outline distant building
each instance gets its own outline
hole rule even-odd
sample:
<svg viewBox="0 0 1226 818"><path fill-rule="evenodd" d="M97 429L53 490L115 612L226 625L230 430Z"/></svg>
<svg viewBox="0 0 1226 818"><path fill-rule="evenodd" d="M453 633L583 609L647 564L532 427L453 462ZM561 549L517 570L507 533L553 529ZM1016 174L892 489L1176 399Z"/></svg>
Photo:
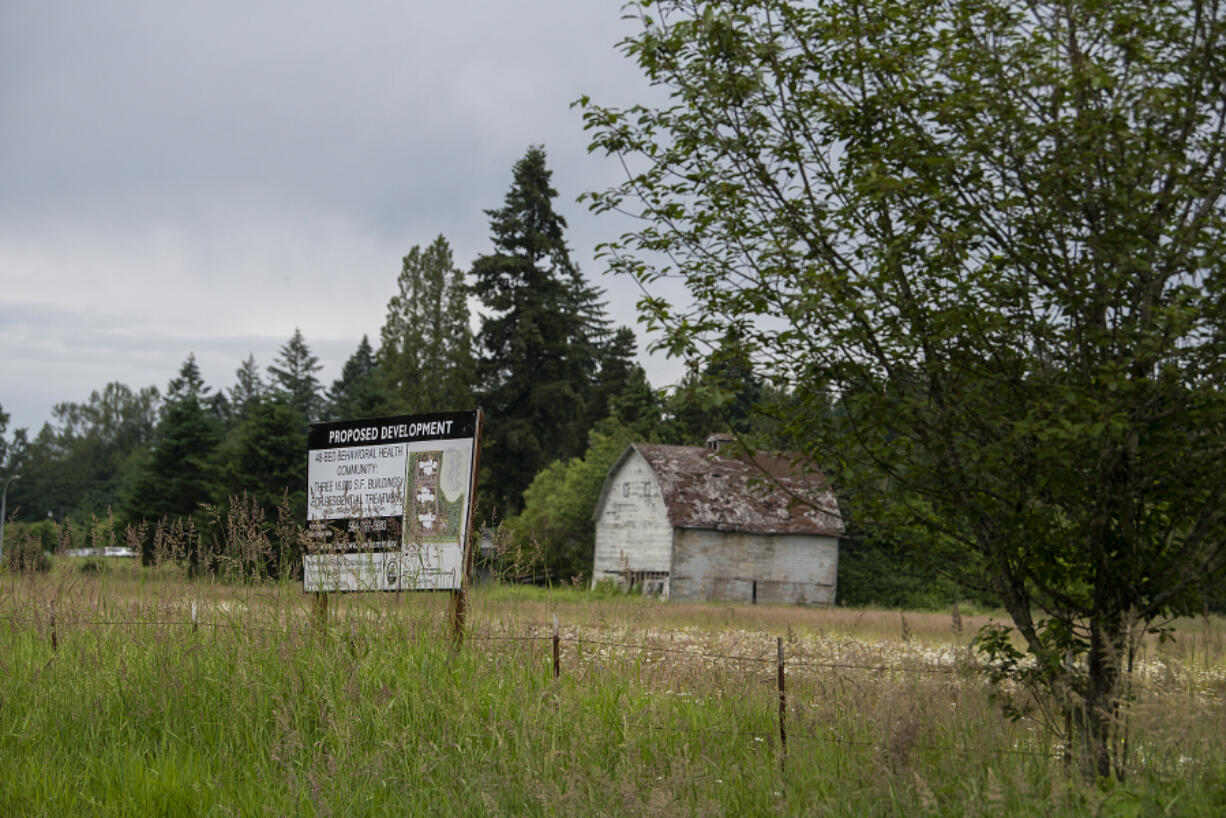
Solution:
<svg viewBox="0 0 1226 818"><path fill-rule="evenodd" d="M611 579L622 585L673 599L706 599L756 603L828 604L835 599L839 538L843 529L836 499L820 471L794 466L786 456L763 454L734 454L730 436L712 435L706 448L635 443L629 446L609 472L594 513L596 531L593 582Z"/></svg>

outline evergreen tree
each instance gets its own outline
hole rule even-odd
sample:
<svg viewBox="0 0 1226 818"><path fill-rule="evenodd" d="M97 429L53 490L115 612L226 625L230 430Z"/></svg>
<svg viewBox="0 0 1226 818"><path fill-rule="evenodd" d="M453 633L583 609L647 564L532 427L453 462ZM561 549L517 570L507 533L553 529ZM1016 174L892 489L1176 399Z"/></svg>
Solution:
<svg viewBox="0 0 1226 818"><path fill-rule="evenodd" d="M446 350L447 360L446 377L441 385L440 398L445 401L444 408L471 408L475 402L476 360L474 354L474 343L468 299L470 289L466 283L464 272L458 268L452 268L446 295L445 319L443 326L447 342Z"/></svg>
<svg viewBox="0 0 1226 818"><path fill-rule="evenodd" d="M222 437L220 422L200 401L205 391L193 356L189 356L178 375L168 386L168 398L163 405L160 419L155 430L149 455L141 460L124 505L129 517L155 520L193 517L202 524L201 505L217 500L215 456Z"/></svg>
<svg viewBox="0 0 1226 818"><path fill-rule="evenodd" d="M384 395L384 410L389 413L412 413L463 408L471 405L473 368L471 332L463 273L455 267L450 246L441 234L425 251L415 245L403 259L397 292L389 302L378 356L380 389Z"/></svg>
<svg viewBox="0 0 1226 818"><path fill-rule="evenodd" d="M207 410L224 425L229 423L232 419L235 411L226 394L222 389L215 393L206 397L203 403Z"/></svg>
<svg viewBox="0 0 1226 818"><path fill-rule="evenodd" d="M586 409L586 426L590 427L608 415L612 401L625 387L635 366L636 339L632 330L624 326L619 328L606 343L600 345L597 351L597 369L593 386Z"/></svg>
<svg viewBox="0 0 1226 818"><path fill-rule="evenodd" d="M287 491L305 518L305 500L307 455L306 440L300 430L300 418L283 395L256 403L246 420L237 429L225 452L224 472L228 493L234 495L244 492L257 501L271 515Z"/></svg>
<svg viewBox="0 0 1226 818"><path fill-rule="evenodd" d="M283 533L276 524L282 504L286 501L291 520L304 520L307 512L306 478L307 464L307 444L301 428L301 416L283 394L253 403L246 417L235 428L227 441L221 460L226 492L226 505L232 510L236 504L253 504L263 512L266 532L278 553L267 555L266 569L274 574L283 567L300 565L300 543L292 536L282 538Z"/></svg>
<svg viewBox="0 0 1226 818"><path fill-rule="evenodd" d="M204 401L210 389L204 382L193 352L188 357L182 365L178 375L168 383L166 397L168 405L178 401L190 395L200 402Z"/></svg>
<svg viewBox="0 0 1226 818"><path fill-rule="evenodd" d="M192 516L198 511L201 504L212 501L215 476L212 458L221 437L216 421L193 395L188 395L178 401L169 403L156 430L151 455L145 470L138 476L127 504L128 511L134 516L154 519Z"/></svg>
<svg viewBox="0 0 1226 818"><path fill-rule="evenodd" d="M380 389L378 360L367 336L363 335L360 344L344 365L340 376L332 385L326 398L329 418L336 419L369 417L378 413L385 398Z"/></svg>
<svg viewBox="0 0 1226 818"><path fill-rule="evenodd" d="M739 342L737 331L728 331L710 354L707 364L700 369L692 366L668 400L667 413L669 417L663 435L666 442L679 445L701 445L710 434L717 432L732 432L743 435L768 429L769 425L761 416L763 399L767 394L765 383L755 375L747 354ZM760 444L770 446L776 441L766 440ZM774 398L781 397L774 390L770 394Z"/></svg>
<svg viewBox="0 0 1226 818"><path fill-rule="evenodd" d="M291 405L291 393L285 389L269 390L263 387L252 355L236 371L237 384L230 390L236 407L235 420L216 456L218 482L213 492L219 513L214 519L235 519L230 515L247 513L252 508L258 508L263 514L265 534L277 552L263 555L261 568L276 576L280 569L298 564L299 546L292 538L282 539L283 532L277 524L284 502L292 520L303 520L306 515L306 438L304 434L302 409ZM213 536L229 536L215 529Z"/></svg>
<svg viewBox="0 0 1226 818"><path fill-rule="evenodd" d="M316 374L322 367L317 356L312 354L300 330L297 326L292 336L280 349L275 363L268 368L275 391L285 396L290 406L297 410L303 418L309 421L317 419L322 407L321 386Z"/></svg>
<svg viewBox="0 0 1226 818"><path fill-rule="evenodd" d="M661 442L673 445L700 445L712 432L723 432L726 428L710 386L705 381L703 374L694 368L690 368L668 395L665 402L665 419L661 432Z"/></svg>
<svg viewBox="0 0 1226 818"><path fill-rule="evenodd" d="M623 426L632 432L635 441L651 441L658 440L662 431L662 403L656 392L651 386L642 367L636 363L630 366L619 391L610 398L607 420Z"/></svg>
<svg viewBox="0 0 1226 818"><path fill-rule="evenodd" d="M581 455L586 437L587 409L597 362L597 348L606 325L599 292L587 286L570 258L563 234L566 222L551 206L557 192L551 185L543 148L533 146L514 167L513 182L501 209L488 210L495 253L478 258L473 267L474 291L490 312L482 321L478 378L487 419L483 460L486 464L483 503L494 504L502 514L518 510L523 492L537 472L556 459Z"/></svg>
<svg viewBox="0 0 1226 818"><path fill-rule="evenodd" d="M253 354L249 355L236 371L236 383L229 391L229 399L233 415L240 420L248 416L250 412L265 396L266 387L261 376Z"/></svg>
<svg viewBox="0 0 1226 818"><path fill-rule="evenodd" d="M173 402L187 395L193 395L201 405L218 420L224 423L228 421L232 412L232 406L223 391L209 395L211 388L205 384L198 365L195 359L194 353L190 353L188 358L182 366L178 376L168 383L167 400Z"/></svg>

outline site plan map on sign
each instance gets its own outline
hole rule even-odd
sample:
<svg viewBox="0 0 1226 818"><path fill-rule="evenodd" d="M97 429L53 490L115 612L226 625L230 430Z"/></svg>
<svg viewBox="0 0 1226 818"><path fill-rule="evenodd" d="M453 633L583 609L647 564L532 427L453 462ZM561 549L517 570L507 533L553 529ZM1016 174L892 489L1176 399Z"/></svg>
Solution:
<svg viewBox="0 0 1226 818"><path fill-rule="evenodd" d="M453 412L311 425L308 460L308 520L312 546L304 559L304 591L431 590L461 588L474 480L476 412Z"/></svg>

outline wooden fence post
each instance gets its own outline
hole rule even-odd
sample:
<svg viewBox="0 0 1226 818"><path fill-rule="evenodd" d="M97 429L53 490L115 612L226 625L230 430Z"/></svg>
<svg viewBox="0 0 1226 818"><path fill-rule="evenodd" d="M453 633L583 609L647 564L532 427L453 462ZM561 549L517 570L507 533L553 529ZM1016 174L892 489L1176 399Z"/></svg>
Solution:
<svg viewBox="0 0 1226 818"><path fill-rule="evenodd" d="M51 599L50 606L50 622L51 646L53 651L58 651L58 640L56 616L55 605L55 601Z"/></svg>
<svg viewBox="0 0 1226 818"><path fill-rule="evenodd" d="M555 612L553 616L552 647L553 651L553 676L556 681L560 676L560 647L559 624L558 616Z"/></svg>
<svg viewBox="0 0 1226 818"><path fill-rule="evenodd" d="M191 606L191 620L193 633L198 631L197 606L197 602L192 599Z"/></svg>
<svg viewBox="0 0 1226 818"><path fill-rule="evenodd" d="M777 684L779 700L779 726L780 748L780 765L782 770L785 764L787 752L786 729L785 725L786 709L785 671L783 640L782 637L777 637Z"/></svg>

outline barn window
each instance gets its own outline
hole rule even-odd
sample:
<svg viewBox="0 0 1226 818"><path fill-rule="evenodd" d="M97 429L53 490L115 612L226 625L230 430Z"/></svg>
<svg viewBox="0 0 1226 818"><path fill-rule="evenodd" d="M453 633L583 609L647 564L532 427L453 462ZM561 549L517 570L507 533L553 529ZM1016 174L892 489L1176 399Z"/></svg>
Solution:
<svg viewBox="0 0 1226 818"><path fill-rule="evenodd" d="M626 498L630 497L630 483L623 483L623 497Z"/></svg>

